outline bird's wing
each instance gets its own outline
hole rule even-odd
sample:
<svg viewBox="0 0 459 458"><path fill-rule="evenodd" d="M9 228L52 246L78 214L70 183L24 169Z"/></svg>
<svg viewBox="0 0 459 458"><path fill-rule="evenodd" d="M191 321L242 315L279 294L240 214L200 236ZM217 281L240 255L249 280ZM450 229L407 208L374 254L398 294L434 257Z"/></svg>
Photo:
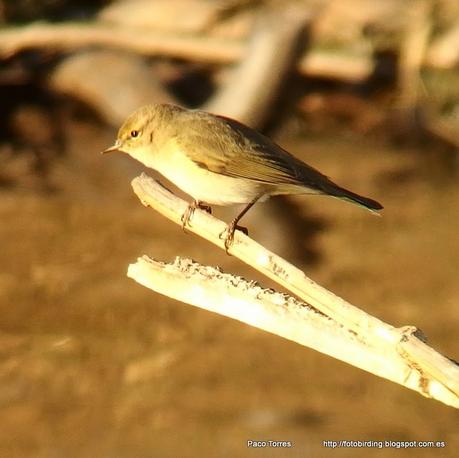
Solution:
<svg viewBox="0 0 459 458"><path fill-rule="evenodd" d="M177 124L177 133L174 140L183 153L187 155L193 162L210 171L232 177L241 178L272 184L284 184L306 186L319 190L321 182L329 180L324 175L296 158L266 137L241 123L231 119L198 111L189 111L181 114L181 119Z"/></svg>

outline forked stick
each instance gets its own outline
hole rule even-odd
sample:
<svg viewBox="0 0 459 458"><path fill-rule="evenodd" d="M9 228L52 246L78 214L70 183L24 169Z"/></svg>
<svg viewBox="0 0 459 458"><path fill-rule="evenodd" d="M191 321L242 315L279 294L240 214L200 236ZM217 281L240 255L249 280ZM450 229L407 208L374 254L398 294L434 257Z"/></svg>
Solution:
<svg viewBox="0 0 459 458"><path fill-rule="evenodd" d="M237 230L229 252L289 290L306 303L301 303L294 299L278 294L274 294L240 278L224 274L215 269L179 259L173 264L163 264L144 257L128 267L128 276L151 289L168 296L238 320L310 347L417 391L425 396L434 398L446 404L459 408L459 366L423 343L416 335L416 327L395 328L364 312L315 283L297 268ZM143 174L133 180L132 185L136 194L144 205L153 208L180 226L182 215L188 204L171 193L152 178ZM200 210L196 210L187 229L224 249L224 241L219 237L226 227L225 223Z"/></svg>

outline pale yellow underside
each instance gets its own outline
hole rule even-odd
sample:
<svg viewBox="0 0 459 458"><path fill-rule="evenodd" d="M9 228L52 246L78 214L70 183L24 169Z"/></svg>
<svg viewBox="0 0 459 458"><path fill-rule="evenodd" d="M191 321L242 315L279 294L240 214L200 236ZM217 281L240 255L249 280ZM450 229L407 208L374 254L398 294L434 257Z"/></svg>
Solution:
<svg viewBox="0 0 459 458"><path fill-rule="evenodd" d="M193 198L210 204L221 205L241 204L248 203L260 195L270 193L272 187L268 185L241 178L234 178L211 172L199 166L191 160L176 147L163 147L160 152L154 154L141 148L128 152L131 156L147 166L156 170ZM259 201L266 200L267 195Z"/></svg>

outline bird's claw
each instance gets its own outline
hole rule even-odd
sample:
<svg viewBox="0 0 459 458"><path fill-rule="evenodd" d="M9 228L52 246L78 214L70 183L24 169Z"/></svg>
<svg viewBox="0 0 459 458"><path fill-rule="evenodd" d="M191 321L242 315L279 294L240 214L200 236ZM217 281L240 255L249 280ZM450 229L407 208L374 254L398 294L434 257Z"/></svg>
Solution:
<svg viewBox="0 0 459 458"><path fill-rule="evenodd" d="M205 211L211 215L212 211L211 207L202 203L198 201L193 201L193 202L189 204L187 208L183 214L181 218L182 228L185 233L187 232L186 230L186 226L190 226L190 222L196 208L198 208Z"/></svg>
<svg viewBox="0 0 459 458"><path fill-rule="evenodd" d="M189 204L187 208L181 217L182 229L185 233L187 232L186 227L190 222L192 216L196 207L192 204Z"/></svg>
<svg viewBox="0 0 459 458"><path fill-rule="evenodd" d="M246 235L248 235L248 229L245 227L236 225L234 221L229 224L227 228L219 234L219 238L222 239L224 238L224 245L226 253L229 255L228 249L229 251L229 249L232 245L234 241L234 235L236 230L240 230L242 232ZM223 235L226 233L226 236Z"/></svg>

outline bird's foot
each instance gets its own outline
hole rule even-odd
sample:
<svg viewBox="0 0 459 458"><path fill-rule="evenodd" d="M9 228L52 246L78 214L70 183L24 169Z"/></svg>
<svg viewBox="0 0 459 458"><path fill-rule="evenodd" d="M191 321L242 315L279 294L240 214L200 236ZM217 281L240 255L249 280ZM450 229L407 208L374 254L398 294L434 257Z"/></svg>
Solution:
<svg viewBox="0 0 459 458"><path fill-rule="evenodd" d="M212 210L210 206L204 204L204 203L195 200L191 203L188 206L181 218L182 228L185 233L187 232L186 230L186 226L191 226L190 222L195 210L198 208L203 210L210 214L212 213Z"/></svg>
<svg viewBox="0 0 459 458"><path fill-rule="evenodd" d="M189 225L191 219L194 212L196 208L196 202L194 201L190 204L189 204L187 208L181 217L182 229L186 234L186 226Z"/></svg>
<svg viewBox="0 0 459 458"><path fill-rule="evenodd" d="M219 238L222 239L224 238L224 245L226 253L229 255L228 249L229 251L229 249L232 245L234 241L234 234L236 230L240 230L242 232L246 235L248 235L248 230L247 228L242 226L238 226L236 220L233 220L228 226L221 234L220 232Z"/></svg>

